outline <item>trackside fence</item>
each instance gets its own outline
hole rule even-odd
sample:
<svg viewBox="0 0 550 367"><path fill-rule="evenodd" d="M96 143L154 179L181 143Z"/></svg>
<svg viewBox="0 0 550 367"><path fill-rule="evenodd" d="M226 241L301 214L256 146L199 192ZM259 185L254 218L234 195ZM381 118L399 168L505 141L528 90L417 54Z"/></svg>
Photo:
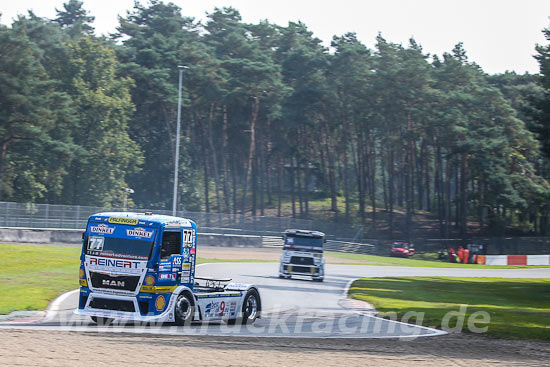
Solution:
<svg viewBox="0 0 550 367"><path fill-rule="evenodd" d="M212 213L185 211L178 211L176 215L194 220L203 234L246 236L261 236L268 247L275 246L283 231L290 228L316 230L323 232L327 235L326 249L330 251L367 254L372 253L383 255L389 254L391 239L366 239L363 228L343 224L284 217L247 216L237 214ZM123 208L107 208L103 207L5 202L0 202L0 227L66 229L81 229L85 228L88 217L95 213L107 211L123 211ZM412 239L417 252L437 252L451 248L465 247L471 244L482 245L482 253L489 255L525 255L550 254L550 237L492 237L494 238L450 239L428 239L418 238ZM157 214L172 215L171 210L155 210L143 208L131 208L135 212L152 212Z"/></svg>
<svg viewBox="0 0 550 367"><path fill-rule="evenodd" d="M281 217L244 216L237 214L211 213L184 211L178 211L176 215L194 220L198 224L201 233L210 234L269 236L280 237L283 231L291 228L321 231L325 233L329 242L330 251L342 251L340 247L360 253L368 253L373 245L360 243L363 229L347 225L301 219ZM109 211L123 211L123 208L112 208L98 207L6 202L0 202L0 227L66 229L84 229L89 216L95 213ZM131 211L138 212L152 212L157 214L172 215L171 210L155 210L143 208L132 208Z"/></svg>

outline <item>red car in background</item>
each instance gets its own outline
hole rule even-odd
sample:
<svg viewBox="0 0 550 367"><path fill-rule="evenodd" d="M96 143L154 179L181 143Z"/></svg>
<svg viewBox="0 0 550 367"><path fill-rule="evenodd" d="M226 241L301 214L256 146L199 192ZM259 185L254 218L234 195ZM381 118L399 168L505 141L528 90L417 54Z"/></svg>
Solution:
<svg viewBox="0 0 550 367"><path fill-rule="evenodd" d="M415 252L413 245L408 243L409 242L401 241L396 241L392 243L390 252L390 256L400 257L404 257L407 258L413 256Z"/></svg>

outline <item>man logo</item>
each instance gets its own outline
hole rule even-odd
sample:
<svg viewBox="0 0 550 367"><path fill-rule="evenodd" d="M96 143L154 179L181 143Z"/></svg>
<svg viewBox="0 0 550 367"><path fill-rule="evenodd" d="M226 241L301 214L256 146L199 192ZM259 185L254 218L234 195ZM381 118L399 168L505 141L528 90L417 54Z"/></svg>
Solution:
<svg viewBox="0 0 550 367"><path fill-rule="evenodd" d="M103 286L114 287L119 287L121 288L125 286L125 282L123 281L107 280L103 280L102 283Z"/></svg>

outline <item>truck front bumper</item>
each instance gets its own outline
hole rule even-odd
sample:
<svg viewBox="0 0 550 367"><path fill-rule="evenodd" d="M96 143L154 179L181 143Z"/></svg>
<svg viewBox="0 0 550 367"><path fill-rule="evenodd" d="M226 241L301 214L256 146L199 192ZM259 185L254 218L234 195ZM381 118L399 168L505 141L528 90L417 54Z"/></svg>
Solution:
<svg viewBox="0 0 550 367"><path fill-rule="evenodd" d="M314 278L321 278L324 276L323 267L322 265L299 265L287 263L283 263L285 264L281 264L280 271L280 275L287 276L291 275L295 275L310 276Z"/></svg>
<svg viewBox="0 0 550 367"><path fill-rule="evenodd" d="M146 322L156 321L157 322L169 322L174 321L173 304L175 298L171 293L165 294L147 294L146 297L151 297L152 302L139 297L118 295L95 292L89 292L85 303L72 312L77 315L130 320ZM151 304L153 304L152 310L149 310Z"/></svg>

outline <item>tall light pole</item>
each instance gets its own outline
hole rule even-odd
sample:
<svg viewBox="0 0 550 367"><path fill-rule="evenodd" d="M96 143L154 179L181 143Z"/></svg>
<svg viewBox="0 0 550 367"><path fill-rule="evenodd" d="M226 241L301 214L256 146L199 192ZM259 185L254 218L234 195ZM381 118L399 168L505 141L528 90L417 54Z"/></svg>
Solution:
<svg viewBox="0 0 550 367"><path fill-rule="evenodd" d="M124 203L123 201L124 211L128 210L127 209L127 198L128 194L133 194L134 192L134 190L130 188L124 188Z"/></svg>
<svg viewBox="0 0 550 367"><path fill-rule="evenodd" d="M180 65L178 66L179 74L178 99L177 120L176 143L175 158L174 179L173 198L173 202L172 215L175 216L177 208L177 198L178 176L179 155L180 135L181 113L181 100L182 78L182 74L184 69L189 69L189 66Z"/></svg>

